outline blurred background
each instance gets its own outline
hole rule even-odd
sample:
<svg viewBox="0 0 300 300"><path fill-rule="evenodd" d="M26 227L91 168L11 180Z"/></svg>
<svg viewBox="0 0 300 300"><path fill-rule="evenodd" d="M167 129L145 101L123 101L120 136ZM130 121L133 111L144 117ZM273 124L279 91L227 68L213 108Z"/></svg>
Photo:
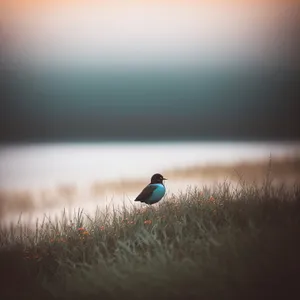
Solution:
<svg viewBox="0 0 300 300"><path fill-rule="evenodd" d="M299 93L300 57L300 3L295 0L192 1L176 0L93 0L89 1L77 0L9 0L0 3L0 86L1 90L0 119L0 219L13 222L20 216L32 220L47 213L54 214L65 208L72 209L80 206L91 212L98 206L110 204L131 203L153 174L159 172L170 179L166 184L169 196L185 190L189 186L211 185L226 180L237 183L243 175L246 180L262 182L269 169L270 156L275 183L285 182L291 186L299 179L300 129L298 118L300 108Z"/></svg>

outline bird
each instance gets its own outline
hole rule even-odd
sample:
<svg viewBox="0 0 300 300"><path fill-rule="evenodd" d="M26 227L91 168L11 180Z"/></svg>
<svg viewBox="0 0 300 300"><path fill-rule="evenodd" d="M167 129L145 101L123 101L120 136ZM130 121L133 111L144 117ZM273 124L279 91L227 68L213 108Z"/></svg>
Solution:
<svg viewBox="0 0 300 300"><path fill-rule="evenodd" d="M151 177L151 181L142 191L136 198L134 201L139 201L146 204L150 205L154 204L158 202L164 197L166 189L165 188L163 181L168 180L161 175L162 174L156 173Z"/></svg>

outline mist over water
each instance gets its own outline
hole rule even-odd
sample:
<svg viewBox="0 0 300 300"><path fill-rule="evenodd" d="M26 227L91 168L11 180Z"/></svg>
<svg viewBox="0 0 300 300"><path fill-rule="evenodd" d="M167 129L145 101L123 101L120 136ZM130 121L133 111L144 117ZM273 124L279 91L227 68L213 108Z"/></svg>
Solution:
<svg viewBox="0 0 300 300"><path fill-rule="evenodd" d="M61 143L10 145L1 145L0 150L0 214L3 222L17 222L21 215L26 223L34 225L37 218L42 219L47 215L53 217L61 214L64 207L70 215L70 219L73 212L81 208L87 213L93 215L97 206L102 210L119 206L124 203L129 206L142 204L133 203L135 198L144 186L148 184L152 175L157 172L167 175L168 179L166 183L167 197L173 194L177 195L181 192L185 192L188 188L210 186L218 182L224 182L224 175L213 174L212 178L206 176L199 171L195 176L186 175L182 170L195 167L224 166L234 167L236 163L248 162L259 163L268 161L270 155L274 158L285 158L298 156L300 152L300 143L265 143L209 142L137 143L117 143Z"/></svg>
<svg viewBox="0 0 300 300"><path fill-rule="evenodd" d="M246 161L266 160L269 156L282 157L294 155L300 151L300 143L238 143L222 142L208 143L200 142L170 143L148 143L94 143L70 144L66 143L56 144L35 144L19 146L8 145L0 147L0 189L26 189L52 187L61 184L89 185L95 181L113 181L142 178L146 184L153 173L195 166L231 164Z"/></svg>

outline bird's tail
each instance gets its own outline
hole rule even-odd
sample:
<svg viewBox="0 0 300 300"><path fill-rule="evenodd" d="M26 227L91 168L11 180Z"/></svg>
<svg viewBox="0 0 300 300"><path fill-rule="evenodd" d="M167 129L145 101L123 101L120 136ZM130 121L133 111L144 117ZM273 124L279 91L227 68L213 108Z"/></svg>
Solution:
<svg viewBox="0 0 300 300"><path fill-rule="evenodd" d="M145 202L144 201L137 198L133 201Z"/></svg>

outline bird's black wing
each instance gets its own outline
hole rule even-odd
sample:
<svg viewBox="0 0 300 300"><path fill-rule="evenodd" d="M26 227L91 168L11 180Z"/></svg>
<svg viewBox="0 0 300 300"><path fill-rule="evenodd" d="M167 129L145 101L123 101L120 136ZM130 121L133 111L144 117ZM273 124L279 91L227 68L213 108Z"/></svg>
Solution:
<svg viewBox="0 0 300 300"><path fill-rule="evenodd" d="M157 187L158 186L154 185L149 184L149 185L145 187L142 191L137 197L135 200L136 201L145 202L145 200L146 200L151 196L153 192Z"/></svg>

